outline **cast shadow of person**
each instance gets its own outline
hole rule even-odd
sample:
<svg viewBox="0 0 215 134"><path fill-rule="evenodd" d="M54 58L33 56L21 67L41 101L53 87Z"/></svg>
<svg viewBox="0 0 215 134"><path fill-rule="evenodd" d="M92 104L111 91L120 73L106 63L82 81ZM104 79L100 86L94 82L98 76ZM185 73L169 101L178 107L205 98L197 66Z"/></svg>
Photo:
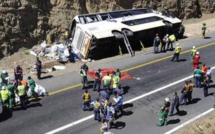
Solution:
<svg viewBox="0 0 215 134"><path fill-rule="evenodd" d="M0 116L0 122L2 122L12 117L12 112L7 110L3 110L3 111Z"/></svg>
<svg viewBox="0 0 215 134"><path fill-rule="evenodd" d="M125 122L117 121L116 121L111 128L118 129L123 129L126 125L126 123Z"/></svg>
<svg viewBox="0 0 215 134"><path fill-rule="evenodd" d="M168 125L172 124L176 124L180 122L180 119L173 119L168 121Z"/></svg>
<svg viewBox="0 0 215 134"><path fill-rule="evenodd" d="M122 86L123 92L123 94L127 94L130 88L129 86L124 86L123 88Z"/></svg>
<svg viewBox="0 0 215 134"><path fill-rule="evenodd" d="M53 75L46 75L48 76L44 76L40 78L41 80L44 79L48 79L53 77Z"/></svg>

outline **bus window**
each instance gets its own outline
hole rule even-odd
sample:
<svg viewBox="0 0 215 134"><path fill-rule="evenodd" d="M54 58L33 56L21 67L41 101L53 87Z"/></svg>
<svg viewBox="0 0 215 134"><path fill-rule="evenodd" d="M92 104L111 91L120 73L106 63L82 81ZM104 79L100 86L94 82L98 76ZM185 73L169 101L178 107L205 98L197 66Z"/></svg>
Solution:
<svg viewBox="0 0 215 134"><path fill-rule="evenodd" d="M121 15L120 12L111 12L109 13L112 18L118 18L123 17L122 13Z"/></svg>
<svg viewBox="0 0 215 134"><path fill-rule="evenodd" d="M81 24L85 24L85 21L83 16L79 17L79 19Z"/></svg>

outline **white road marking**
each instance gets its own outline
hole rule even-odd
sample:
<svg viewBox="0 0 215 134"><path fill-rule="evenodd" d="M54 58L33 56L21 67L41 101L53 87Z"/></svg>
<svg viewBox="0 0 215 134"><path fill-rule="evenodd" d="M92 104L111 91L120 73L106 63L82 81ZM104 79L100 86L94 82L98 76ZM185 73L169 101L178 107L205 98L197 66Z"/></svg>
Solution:
<svg viewBox="0 0 215 134"><path fill-rule="evenodd" d="M214 111L214 108L212 108L208 110L203 113L200 114L194 118L193 118L190 120L189 120L186 122L180 125L165 133L166 134L171 134L183 127L196 120L204 116L205 115L209 114L210 112Z"/></svg>
<svg viewBox="0 0 215 134"><path fill-rule="evenodd" d="M150 95L168 88L177 84L185 81L189 79L193 78L193 75L191 75L189 76L177 81L162 87L154 90L150 92L144 94L136 97L125 102L124 103L124 104L133 102L146 97ZM71 123L56 129L46 133L44 134L53 134L61 131L74 126L81 123L93 118L94 116L95 115L91 115L86 117ZM215 69L215 66L211 68L212 70Z"/></svg>

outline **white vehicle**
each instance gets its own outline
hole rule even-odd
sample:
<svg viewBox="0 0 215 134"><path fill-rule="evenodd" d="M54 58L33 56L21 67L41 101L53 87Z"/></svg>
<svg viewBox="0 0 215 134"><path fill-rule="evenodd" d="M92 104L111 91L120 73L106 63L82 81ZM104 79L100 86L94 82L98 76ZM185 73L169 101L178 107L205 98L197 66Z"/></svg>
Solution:
<svg viewBox="0 0 215 134"><path fill-rule="evenodd" d="M158 33L161 38L166 34L176 34L181 24L181 20L175 17L168 17L158 12L152 10L146 9L128 9L130 10L125 10L109 12L98 13L92 14L87 14L75 16L73 20L69 29L72 40L72 44L74 49L80 53L83 58L92 58L96 59L101 58L108 56L116 55L119 51L119 47L123 49L127 49L131 56L133 55L133 49L140 48L140 40L145 46L151 46L156 33Z"/></svg>

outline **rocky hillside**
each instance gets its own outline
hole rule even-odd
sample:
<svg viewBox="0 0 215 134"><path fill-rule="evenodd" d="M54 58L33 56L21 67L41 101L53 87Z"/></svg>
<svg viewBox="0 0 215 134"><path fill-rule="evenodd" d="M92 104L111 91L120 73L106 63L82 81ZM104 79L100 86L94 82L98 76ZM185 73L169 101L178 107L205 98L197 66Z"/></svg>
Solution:
<svg viewBox="0 0 215 134"><path fill-rule="evenodd" d="M195 17L201 17L205 13L214 13L215 9L215 0L0 0L0 58L5 56L10 55L18 51L21 47L30 48L36 44L40 41L48 38L50 40L56 35L60 36L67 29L69 24L74 16L78 14L84 14L96 12L100 12L116 10L123 9L136 8L147 7L155 9L160 11L167 10L182 19L187 19Z"/></svg>

